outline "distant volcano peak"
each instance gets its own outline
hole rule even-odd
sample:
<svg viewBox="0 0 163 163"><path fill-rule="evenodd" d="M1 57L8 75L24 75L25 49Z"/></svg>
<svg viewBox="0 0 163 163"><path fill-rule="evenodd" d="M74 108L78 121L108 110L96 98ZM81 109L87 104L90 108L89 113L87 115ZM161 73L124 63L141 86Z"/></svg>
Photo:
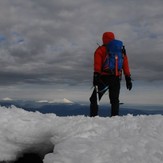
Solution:
<svg viewBox="0 0 163 163"><path fill-rule="evenodd" d="M73 102L65 98L63 100L64 103L68 103L72 104Z"/></svg>
<svg viewBox="0 0 163 163"><path fill-rule="evenodd" d="M4 101L10 101L14 100L8 97L1 99Z"/></svg>

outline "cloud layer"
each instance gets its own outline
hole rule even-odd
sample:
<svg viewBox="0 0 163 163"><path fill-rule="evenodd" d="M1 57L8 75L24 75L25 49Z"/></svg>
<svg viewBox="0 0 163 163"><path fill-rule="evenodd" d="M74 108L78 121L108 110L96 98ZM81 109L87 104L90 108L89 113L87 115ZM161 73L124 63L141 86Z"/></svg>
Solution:
<svg viewBox="0 0 163 163"><path fill-rule="evenodd" d="M0 77L1 75L0 85L9 85L25 83L47 84L52 83L56 84L60 83L74 85L80 83L88 82L92 79L93 65L93 55L94 51L97 47L97 42L101 45L101 35L106 31L113 31L118 39L124 40L128 54L132 75L135 80L163 80L163 66L162 62L163 40L163 10L162 12L163 0L153 0L139 0L135 1L127 0L123 1L119 0L112 1L100 0L88 0L79 1L73 0L62 0L58 1L52 0L27 0L29 1L16 0L12 1L8 0L0 0L0 19L1 23L0 28Z"/></svg>

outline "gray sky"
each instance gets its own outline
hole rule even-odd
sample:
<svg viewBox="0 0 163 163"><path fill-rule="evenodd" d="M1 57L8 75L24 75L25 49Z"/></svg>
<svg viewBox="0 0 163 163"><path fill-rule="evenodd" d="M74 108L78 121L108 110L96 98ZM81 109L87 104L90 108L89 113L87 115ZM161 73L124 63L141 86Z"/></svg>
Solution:
<svg viewBox="0 0 163 163"><path fill-rule="evenodd" d="M93 69L93 56L94 50L98 47L97 43L102 44L101 37L104 31L111 31L115 33L117 39L123 40L127 50L132 77L136 81L159 82L163 80L163 66L162 62L163 56L163 12L162 8L163 4L163 0L116 0L112 1L106 0L36 0L1 0L0 3L0 88L1 93L0 99L4 96L21 97L29 97L29 87L33 97L44 98L54 98L55 91L57 91L72 87L74 90L84 85L91 86ZM43 94L47 91L46 95ZM41 94L43 96L37 96Z"/></svg>

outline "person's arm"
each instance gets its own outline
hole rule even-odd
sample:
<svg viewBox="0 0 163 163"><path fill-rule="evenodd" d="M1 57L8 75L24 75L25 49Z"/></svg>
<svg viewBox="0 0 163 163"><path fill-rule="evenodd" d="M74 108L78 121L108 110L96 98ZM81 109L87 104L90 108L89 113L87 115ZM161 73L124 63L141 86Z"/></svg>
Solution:
<svg viewBox="0 0 163 163"><path fill-rule="evenodd" d="M102 55L101 54L102 52L100 48L102 47L97 48L97 49L94 54L94 68L93 81L93 85L96 86L98 85L100 80L101 74L102 60Z"/></svg>
<svg viewBox="0 0 163 163"><path fill-rule="evenodd" d="M100 74L101 74L102 60L102 53L101 55L102 51L100 48L102 47L100 47L98 48L97 49L94 54L94 72L96 72Z"/></svg>
<svg viewBox="0 0 163 163"><path fill-rule="evenodd" d="M132 88L131 74L130 71L128 60L128 58L126 54L124 54L123 68L124 76L125 74L126 85L127 89L131 90Z"/></svg>

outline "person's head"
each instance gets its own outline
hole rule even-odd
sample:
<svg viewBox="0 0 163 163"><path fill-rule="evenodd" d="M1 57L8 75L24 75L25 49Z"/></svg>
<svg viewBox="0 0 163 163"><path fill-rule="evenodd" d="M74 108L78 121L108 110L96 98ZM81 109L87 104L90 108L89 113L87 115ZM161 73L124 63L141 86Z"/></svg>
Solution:
<svg viewBox="0 0 163 163"><path fill-rule="evenodd" d="M107 32L103 33L102 39L103 43L103 44L107 44L108 43L114 39L115 39L115 36L113 32Z"/></svg>

